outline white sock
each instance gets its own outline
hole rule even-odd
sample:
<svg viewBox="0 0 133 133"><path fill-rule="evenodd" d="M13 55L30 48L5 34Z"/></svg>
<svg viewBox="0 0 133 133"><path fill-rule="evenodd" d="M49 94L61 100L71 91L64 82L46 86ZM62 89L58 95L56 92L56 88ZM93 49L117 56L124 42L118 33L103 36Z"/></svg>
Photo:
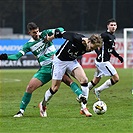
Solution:
<svg viewBox="0 0 133 133"><path fill-rule="evenodd" d="M109 79L105 81L102 85L97 88L98 91L100 92L107 88L110 88L108 87L112 86L111 80Z"/></svg>
<svg viewBox="0 0 133 133"><path fill-rule="evenodd" d="M81 101L81 110L86 108L86 104L83 104Z"/></svg>
<svg viewBox="0 0 133 133"><path fill-rule="evenodd" d="M52 95L49 88L45 93L44 99L42 103L43 106L46 106L47 102L52 98L53 94Z"/></svg>
<svg viewBox="0 0 133 133"><path fill-rule="evenodd" d="M45 94L45 101L49 101L52 96L53 96L50 91L50 89L48 89Z"/></svg>
<svg viewBox="0 0 133 133"><path fill-rule="evenodd" d="M93 87L93 84L90 82L89 81L88 86L88 87L90 91Z"/></svg>
<svg viewBox="0 0 133 133"><path fill-rule="evenodd" d="M89 91L88 86L84 87L86 86L82 86L81 85L82 93L86 98L88 101ZM81 109L82 109L86 108L86 104L83 104L81 101Z"/></svg>
<svg viewBox="0 0 133 133"><path fill-rule="evenodd" d="M89 91L88 86L82 86L81 85L82 93L86 98L88 101Z"/></svg>
<svg viewBox="0 0 133 133"><path fill-rule="evenodd" d="M23 108L22 110L21 108L20 111L23 115L24 111Z"/></svg>

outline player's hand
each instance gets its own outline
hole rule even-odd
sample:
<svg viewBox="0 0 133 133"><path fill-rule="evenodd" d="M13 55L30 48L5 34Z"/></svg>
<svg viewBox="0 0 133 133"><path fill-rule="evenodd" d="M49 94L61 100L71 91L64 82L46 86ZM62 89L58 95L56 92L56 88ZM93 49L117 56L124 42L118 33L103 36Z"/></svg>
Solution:
<svg viewBox="0 0 133 133"><path fill-rule="evenodd" d="M50 36L47 34L44 39L44 43L46 43L50 42L55 38L54 35Z"/></svg>
<svg viewBox="0 0 133 133"><path fill-rule="evenodd" d="M8 57L7 54L3 53L5 54L1 54L0 56L0 60L7 60Z"/></svg>
<svg viewBox="0 0 133 133"><path fill-rule="evenodd" d="M118 56L118 58L122 64L123 60L124 61L122 57L120 56Z"/></svg>
<svg viewBox="0 0 133 133"><path fill-rule="evenodd" d="M60 30L58 29L56 29L54 35L55 38L62 38L62 34Z"/></svg>

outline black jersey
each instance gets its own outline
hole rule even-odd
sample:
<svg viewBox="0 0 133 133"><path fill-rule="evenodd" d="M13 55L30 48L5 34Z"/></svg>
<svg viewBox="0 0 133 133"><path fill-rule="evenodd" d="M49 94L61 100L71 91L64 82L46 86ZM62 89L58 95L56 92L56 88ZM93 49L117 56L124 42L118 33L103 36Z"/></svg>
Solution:
<svg viewBox="0 0 133 133"><path fill-rule="evenodd" d="M116 57L118 57L120 55L116 52L115 47L115 39L116 39L114 35L107 31L103 33L102 32L101 36L103 40L103 44L101 48L100 49L96 49L95 51L97 54L97 58L95 59L99 62L111 61L110 60L111 54L112 54Z"/></svg>
<svg viewBox="0 0 133 133"><path fill-rule="evenodd" d="M59 49L56 53L56 55L60 60L65 61L70 61L74 60L79 56L84 55L82 54L86 53L86 48L82 43L82 37L86 37L84 35L75 33L67 32L66 31L63 35L63 38L67 40L64 42L64 43Z"/></svg>

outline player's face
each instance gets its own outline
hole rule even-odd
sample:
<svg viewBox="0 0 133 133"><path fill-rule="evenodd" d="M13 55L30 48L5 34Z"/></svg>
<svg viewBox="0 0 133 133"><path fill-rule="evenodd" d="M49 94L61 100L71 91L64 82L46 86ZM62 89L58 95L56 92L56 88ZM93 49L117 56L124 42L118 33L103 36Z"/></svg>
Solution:
<svg viewBox="0 0 133 133"><path fill-rule="evenodd" d="M116 31L117 27L117 26L116 22L110 22L108 26L107 24L108 31L112 33L114 33Z"/></svg>
<svg viewBox="0 0 133 133"><path fill-rule="evenodd" d="M39 28L29 31L29 35L31 35L34 40L38 40L39 38Z"/></svg>

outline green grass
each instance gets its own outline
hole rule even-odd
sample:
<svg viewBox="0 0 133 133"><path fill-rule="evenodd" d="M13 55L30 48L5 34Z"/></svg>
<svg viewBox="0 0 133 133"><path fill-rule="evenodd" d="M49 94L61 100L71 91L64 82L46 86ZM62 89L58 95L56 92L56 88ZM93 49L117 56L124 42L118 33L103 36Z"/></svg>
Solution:
<svg viewBox="0 0 133 133"><path fill-rule="evenodd" d="M101 99L107 104L108 108L107 112L103 115L97 115L93 113L92 107L95 100L94 95L92 90L90 93L88 106L93 115L93 117L88 118L84 116L79 114L80 106L75 99L76 95L72 92L70 88L63 83L62 84L59 90L51 100L48 105L47 109L48 117L46 118L40 118L38 104L42 99L46 90L48 89L51 84L51 82L40 88L34 92L31 101L27 107L23 118L13 118L13 115L18 112L21 99L25 91L26 86L33 75L36 71L35 69L32 70L0 70L0 132L5 133L20 133L18 132L27 133L56 133L54 132L61 133L65 132L68 133L110 133L129 133L133 132L132 128L133 120L132 113L133 115L132 97L131 90L133 83L132 77L133 77L132 73L132 69L118 69L119 77L120 75L120 80L117 84L106 90L101 93ZM85 69L87 75L90 81L93 77L94 69ZM103 77L99 85L103 83L108 77Z"/></svg>

